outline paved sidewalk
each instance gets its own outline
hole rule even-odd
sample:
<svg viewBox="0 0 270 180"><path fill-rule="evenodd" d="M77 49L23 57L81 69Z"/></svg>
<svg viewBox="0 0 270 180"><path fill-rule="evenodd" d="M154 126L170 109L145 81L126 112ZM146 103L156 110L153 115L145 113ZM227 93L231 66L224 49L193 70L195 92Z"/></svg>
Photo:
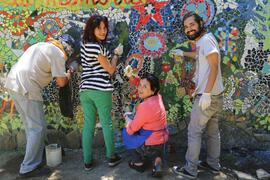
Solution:
<svg viewBox="0 0 270 180"><path fill-rule="evenodd" d="M36 180L41 180L45 179L52 180L62 179L67 180L109 180L119 180L123 179L136 180L141 179L139 180L155 179L151 177L151 168L143 173L136 172L128 167L129 153L125 152L121 153L123 158L123 162L117 166L112 168L108 167L105 156L105 152L104 148L100 149L94 149L94 154L95 163L94 169L88 172L84 171L83 167L82 150L65 150L65 156L63 156L63 160L62 164L55 168L51 168L52 172L49 176L46 176L29 178L27 179ZM3 162L0 162L0 180L11 180L15 179L18 175L19 166L23 158L23 151L14 152L5 152L0 154L0 160ZM186 179L180 176L176 176L170 169L173 165L183 165L184 159L184 149L183 152L179 152L169 155L167 162L168 162L168 167L164 171L164 175L161 179L171 180L180 179ZM215 179L220 180L225 179L232 180L237 179L235 174L229 170L225 170L224 172L217 175L215 175L210 172L206 171L200 172L197 179L206 180Z"/></svg>

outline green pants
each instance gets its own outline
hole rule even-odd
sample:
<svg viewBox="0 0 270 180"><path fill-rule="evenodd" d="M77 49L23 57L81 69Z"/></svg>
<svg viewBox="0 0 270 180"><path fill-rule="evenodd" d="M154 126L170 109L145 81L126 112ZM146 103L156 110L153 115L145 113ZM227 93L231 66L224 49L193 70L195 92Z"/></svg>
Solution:
<svg viewBox="0 0 270 180"><path fill-rule="evenodd" d="M82 136L82 145L83 149L84 163L92 163L92 145L94 134L96 122L96 117L97 113L98 113L103 132L105 142L106 150L106 157L109 158L115 153L114 146L114 139L112 121L111 117L112 101L112 92L103 91L95 90L87 90L80 93L80 100L84 113L84 124Z"/></svg>

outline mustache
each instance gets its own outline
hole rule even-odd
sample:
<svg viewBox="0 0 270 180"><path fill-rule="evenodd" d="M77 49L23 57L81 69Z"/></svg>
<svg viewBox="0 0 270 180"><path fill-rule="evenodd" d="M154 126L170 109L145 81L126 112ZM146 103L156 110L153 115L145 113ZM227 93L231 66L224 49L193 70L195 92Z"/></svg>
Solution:
<svg viewBox="0 0 270 180"><path fill-rule="evenodd" d="M186 33L188 34L192 32L196 32L196 30L191 30Z"/></svg>

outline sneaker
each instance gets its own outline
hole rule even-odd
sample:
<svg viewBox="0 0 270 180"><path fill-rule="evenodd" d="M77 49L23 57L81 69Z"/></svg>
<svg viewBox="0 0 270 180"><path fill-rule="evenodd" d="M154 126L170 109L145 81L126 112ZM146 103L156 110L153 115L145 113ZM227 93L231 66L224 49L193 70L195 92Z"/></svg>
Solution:
<svg viewBox="0 0 270 180"><path fill-rule="evenodd" d="M37 167L37 168L29 172L25 173L19 173L18 179L19 177L19 179L22 178L27 178L41 176L46 176L50 174L51 172L51 170L47 167Z"/></svg>
<svg viewBox="0 0 270 180"><path fill-rule="evenodd" d="M196 176L191 174L184 169L183 167L181 168L178 166L174 166L172 170L173 170L173 172L184 177L191 179L196 179Z"/></svg>
<svg viewBox="0 0 270 180"><path fill-rule="evenodd" d="M206 162L204 161L200 161L198 165L198 167L204 169L208 169L213 173L220 173L220 170L218 169L216 169L211 166Z"/></svg>
<svg viewBox="0 0 270 180"><path fill-rule="evenodd" d="M86 162L84 165L84 169L85 171L89 171L93 169L93 164L91 163L87 164Z"/></svg>
<svg viewBox="0 0 270 180"><path fill-rule="evenodd" d="M109 159L109 161L108 165L111 167L113 167L117 165L121 162L122 159L121 156L120 156L116 154L115 153L114 157Z"/></svg>

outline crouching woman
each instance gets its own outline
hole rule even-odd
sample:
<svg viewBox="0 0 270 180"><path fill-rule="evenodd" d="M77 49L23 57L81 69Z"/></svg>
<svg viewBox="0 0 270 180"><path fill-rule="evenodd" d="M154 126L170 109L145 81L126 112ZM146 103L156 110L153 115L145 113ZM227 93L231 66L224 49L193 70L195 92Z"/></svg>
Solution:
<svg viewBox="0 0 270 180"><path fill-rule="evenodd" d="M168 139L168 133L166 128L167 124L166 119L166 113L162 98L159 92L160 87L158 78L152 74L148 74L141 78L138 88L139 97L142 99L142 102L137 106L135 116L132 118L129 114L125 113L126 126L123 130L123 140L126 148L133 151L133 157L129 164L130 168L134 169L140 172L144 172L146 165L147 160L152 160L153 164L152 174L154 177L158 177L162 175L163 151L164 153L165 144Z"/></svg>

